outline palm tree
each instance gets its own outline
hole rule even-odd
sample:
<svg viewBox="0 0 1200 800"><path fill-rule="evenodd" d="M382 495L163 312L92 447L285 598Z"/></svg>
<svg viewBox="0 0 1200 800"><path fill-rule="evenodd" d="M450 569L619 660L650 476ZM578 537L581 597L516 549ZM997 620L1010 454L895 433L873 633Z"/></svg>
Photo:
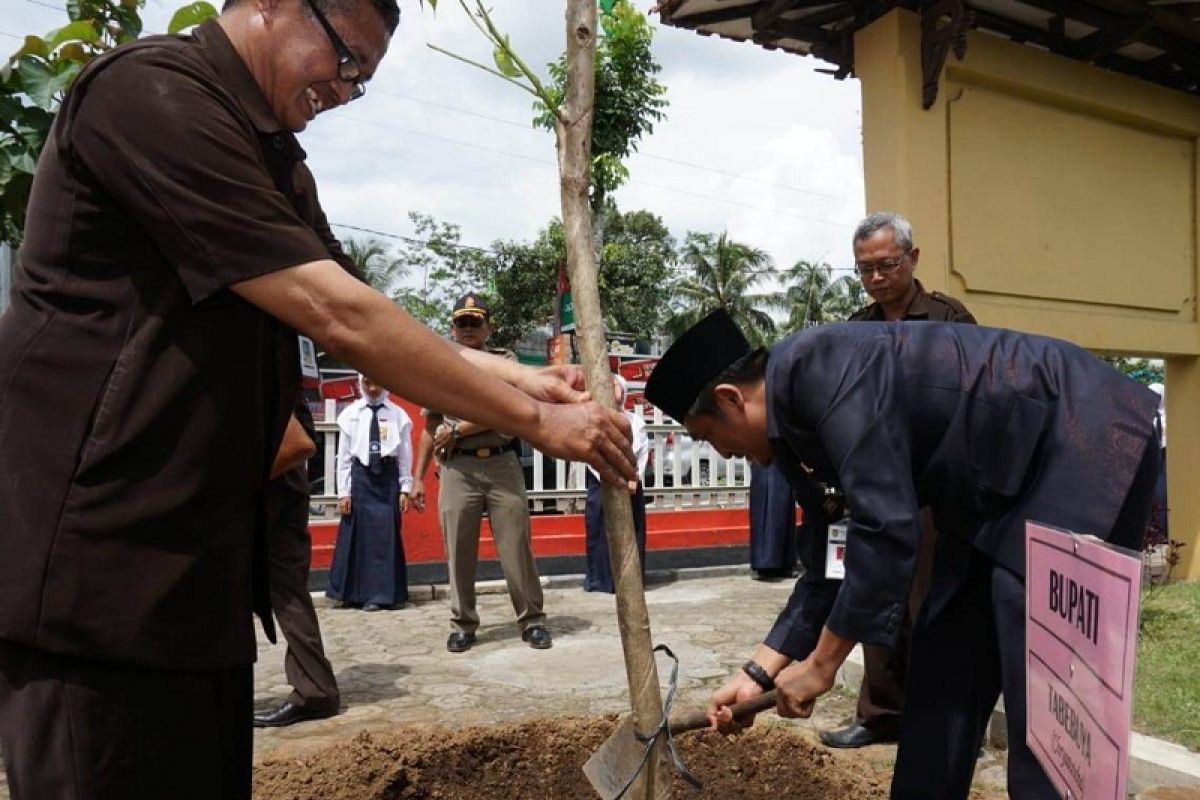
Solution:
<svg viewBox="0 0 1200 800"><path fill-rule="evenodd" d="M676 308L665 324L669 332L677 336L712 311L722 307L730 314L751 342L760 345L768 343L774 338L776 323L765 309L771 302L771 294L753 292L760 282L775 272L770 257L765 251L730 240L724 232L719 237L689 231L679 261L693 273L676 286Z"/></svg>
<svg viewBox="0 0 1200 800"><path fill-rule="evenodd" d="M789 314L783 330L788 333L828 322L842 321L865 304L866 295L860 281L854 276L844 276L837 279L832 278L832 266L823 262L817 263L801 260L782 273L781 279L784 289L772 298L771 308Z"/></svg>
<svg viewBox="0 0 1200 800"><path fill-rule="evenodd" d="M831 274L833 269L826 262L816 263L800 259L790 268L782 272L780 278L784 289L772 298L771 308L789 314L783 329L789 333L831 320L828 310L834 290Z"/></svg>
<svg viewBox="0 0 1200 800"><path fill-rule="evenodd" d="M832 320L847 320L851 314L867 305L870 299L857 275L847 275L837 279L831 288L831 294L826 310L827 316Z"/></svg>
<svg viewBox="0 0 1200 800"><path fill-rule="evenodd" d="M345 253L361 272L370 286L395 300L394 288L396 283L405 276L406 272L403 262L391 257L390 248L382 242L374 238L362 239L348 238L344 243Z"/></svg>

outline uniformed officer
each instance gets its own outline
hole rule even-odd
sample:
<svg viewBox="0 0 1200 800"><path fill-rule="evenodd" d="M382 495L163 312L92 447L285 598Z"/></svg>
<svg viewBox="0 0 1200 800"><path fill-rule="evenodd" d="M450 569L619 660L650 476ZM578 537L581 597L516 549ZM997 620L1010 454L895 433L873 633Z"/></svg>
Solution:
<svg viewBox="0 0 1200 800"><path fill-rule="evenodd" d="M529 511L523 472L518 456L519 442L511 436L490 427L430 409L426 413L425 429L421 435L412 492L417 509L424 506L423 478L433 454L438 456L440 485L438 502L449 571L452 631L446 641L449 652L464 652L474 644L479 623L475 590L482 514L486 511L513 607L522 630L522 639L535 649L549 649L553 641L546 627L540 579L532 553ZM452 336L464 348L483 350L492 331L487 303L480 295L470 292L457 299L452 312ZM516 361L515 352L491 349L493 353Z"/></svg>
<svg viewBox="0 0 1200 800"><path fill-rule="evenodd" d="M939 292L927 292L914 275L921 251L915 246L911 222L894 212L880 212L868 216L857 225L852 240L857 272L864 288L874 301L850 316L850 321L920 321L976 323L975 318L959 300ZM878 742L893 741L898 737L902 711L913 620L927 594L929 572L938 542L937 531L926 520L911 601L894 648L864 647L864 674L859 694L855 721L842 729L820 732L819 738L826 745L843 748L855 748ZM959 538L949 536L940 546L943 551L962 549ZM806 533L827 537L828 526L806 525ZM955 557L947 551L942 558ZM806 515L815 519L818 513Z"/></svg>
<svg viewBox="0 0 1200 800"><path fill-rule="evenodd" d="M831 591L826 580L801 581L766 639L739 673L713 695L708 717L720 730L736 730L727 706L777 685L780 714L808 717L856 642L893 646L908 602L921 537L920 508L929 505L936 528L971 544L966 564L935 562L930 594L914 629L906 707L892 787L892 798L931 800L967 797L978 750L998 695L1004 693L1008 727L1008 789L1017 800L1058 798L1056 791L1026 745L1024 547L1026 519L1095 535L1116 545L1137 548L1148 519L1158 468L1154 394L1079 348L1059 340L967 325L898 322L829 325L801 332L766 351L752 349L727 313L717 310L684 334L660 360L646 388L646 398L683 423L694 438L711 442L721 454L779 464L797 490L811 492L813 479L843 491L850 512L844 581Z"/></svg>

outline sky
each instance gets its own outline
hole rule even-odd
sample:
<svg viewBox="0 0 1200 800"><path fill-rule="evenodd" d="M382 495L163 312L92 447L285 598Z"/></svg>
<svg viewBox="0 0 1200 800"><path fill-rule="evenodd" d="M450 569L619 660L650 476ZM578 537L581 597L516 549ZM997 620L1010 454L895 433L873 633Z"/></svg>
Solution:
<svg viewBox="0 0 1200 800"><path fill-rule="evenodd" d="M828 65L814 59L660 26L652 14L656 30L654 49L669 102L666 119L640 145L640 152L627 162L632 179L614 195L621 210L647 209L660 216L678 240L689 230L718 233L763 249L784 269L799 259L826 260L845 275L853 261L849 243L855 223L864 215L859 86L853 78L841 82L814 70ZM428 42L490 64L490 50L456 1L441 0L437 14L411 0L401 0L402 23L364 98L320 116L299 136L319 185L322 203L338 237L365 236L353 228L411 237L410 210L462 226L462 243L484 247L497 239L530 240L560 210L553 133L531 128L532 96L498 78L427 48ZM557 58L564 44L563 0L499 0L493 16L528 64L541 66ZM44 33L66 22L62 0L0 0L0 51L15 50L25 32ZM148 0L143 16L147 31L161 31L182 0ZM633 0L645 12L650 0Z"/></svg>

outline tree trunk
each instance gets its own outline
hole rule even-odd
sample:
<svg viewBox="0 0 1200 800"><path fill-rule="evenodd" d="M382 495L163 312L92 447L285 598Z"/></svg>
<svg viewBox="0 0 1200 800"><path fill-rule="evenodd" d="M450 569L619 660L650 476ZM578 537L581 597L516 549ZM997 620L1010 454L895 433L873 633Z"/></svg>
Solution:
<svg viewBox="0 0 1200 800"><path fill-rule="evenodd" d="M569 271L576 316L576 332L589 390L597 401L614 408L615 398L603 332L588 198L593 114L596 34L596 0L566 0L567 76L565 101L556 125L562 212ZM610 557L616 588L616 603L635 728L639 734L650 735L662 719L663 708L643 588L629 495L623 488L603 485L603 503ZM626 796L639 800L657 800L668 796L670 778L658 768L666 743L660 738L645 771Z"/></svg>

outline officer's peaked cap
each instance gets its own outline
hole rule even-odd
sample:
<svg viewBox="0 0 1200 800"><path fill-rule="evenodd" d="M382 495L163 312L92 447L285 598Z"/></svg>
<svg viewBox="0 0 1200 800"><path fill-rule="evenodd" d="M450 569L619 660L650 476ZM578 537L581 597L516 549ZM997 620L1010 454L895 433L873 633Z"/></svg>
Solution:
<svg viewBox="0 0 1200 800"><path fill-rule="evenodd" d="M469 292L457 300L454 305L452 315L452 319L457 319L465 315L473 315L481 317L486 320L490 318L490 311L486 301L479 295L473 292Z"/></svg>
<svg viewBox="0 0 1200 800"><path fill-rule="evenodd" d="M645 398L681 423L703 389L719 374L738 360L752 353L753 349L728 312L721 308L709 314L688 330L671 346L655 366L646 384Z"/></svg>

